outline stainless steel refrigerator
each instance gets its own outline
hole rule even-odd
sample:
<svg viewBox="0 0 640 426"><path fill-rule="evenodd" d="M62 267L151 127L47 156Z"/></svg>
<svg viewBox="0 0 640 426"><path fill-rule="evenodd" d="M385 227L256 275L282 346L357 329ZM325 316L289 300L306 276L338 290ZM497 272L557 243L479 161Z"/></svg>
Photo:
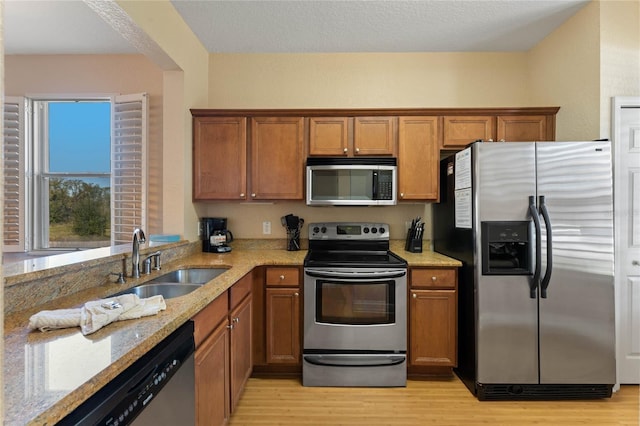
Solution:
<svg viewBox="0 0 640 426"><path fill-rule="evenodd" d="M523 142L489 143L477 142L441 162L441 201L433 207L435 251L461 260L463 265L459 272L458 341L458 366L455 371L471 391L481 400L502 399L581 399L610 397L616 380L615 361L613 211L611 142Z"/></svg>

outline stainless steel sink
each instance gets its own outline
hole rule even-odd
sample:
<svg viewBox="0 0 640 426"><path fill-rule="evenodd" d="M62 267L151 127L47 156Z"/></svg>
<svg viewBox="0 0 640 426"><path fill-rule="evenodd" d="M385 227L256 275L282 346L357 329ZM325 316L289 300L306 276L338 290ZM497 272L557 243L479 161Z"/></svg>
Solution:
<svg viewBox="0 0 640 426"><path fill-rule="evenodd" d="M118 293L115 296L132 293L137 295L141 298L145 298L157 295L161 295L166 299L183 296L192 292L214 278L227 271L227 268L186 268L176 270L157 277L145 283Z"/></svg>
<svg viewBox="0 0 640 426"><path fill-rule="evenodd" d="M186 269L179 269L168 273L148 281L149 284L154 283L174 283L203 284L209 281L227 271L229 269L223 268L190 268Z"/></svg>
<svg viewBox="0 0 640 426"><path fill-rule="evenodd" d="M132 293L137 295L141 298L146 298L158 295L162 295L166 299L178 297L188 294L202 286L202 284L195 284L185 283L181 284L177 283L160 283L158 284L143 284L124 291L120 294Z"/></svg>

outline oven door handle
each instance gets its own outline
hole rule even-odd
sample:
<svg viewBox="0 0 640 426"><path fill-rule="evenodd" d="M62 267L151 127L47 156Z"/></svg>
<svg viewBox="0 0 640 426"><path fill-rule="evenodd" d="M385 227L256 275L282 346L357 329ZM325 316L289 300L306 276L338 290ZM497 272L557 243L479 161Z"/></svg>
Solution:
<svg viewBox="0 0 640 426"><path fill-rule="evenodd" d="M305 274L312 277L321 278L339 278L363 280L371 280L395 278L399 278L405 276L407 273L406 269L385 270L378 272L367 271L365 272L348 272L324 270L315 270L305 269Z"/></svg>
<svg viewBox="0 0 640 426"><path fill-rule="evenodd" d="M304 355L304 360L310 364L322 366L347 367L376 367L398 365L403 363L407 360L405 355L351 355L347 356L341 355Z"/></svg>

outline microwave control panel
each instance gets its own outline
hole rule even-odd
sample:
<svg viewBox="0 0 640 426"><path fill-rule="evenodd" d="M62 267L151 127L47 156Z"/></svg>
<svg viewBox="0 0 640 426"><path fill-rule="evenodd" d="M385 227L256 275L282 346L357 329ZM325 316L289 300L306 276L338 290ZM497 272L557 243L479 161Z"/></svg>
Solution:
<svg viewBox="0 0 640 426"><path fill-rule="evenodd" d="M377 176L378 180L378 191L376 199L381 200L393 200L393 177L391 171L380 171Z"/></svg>

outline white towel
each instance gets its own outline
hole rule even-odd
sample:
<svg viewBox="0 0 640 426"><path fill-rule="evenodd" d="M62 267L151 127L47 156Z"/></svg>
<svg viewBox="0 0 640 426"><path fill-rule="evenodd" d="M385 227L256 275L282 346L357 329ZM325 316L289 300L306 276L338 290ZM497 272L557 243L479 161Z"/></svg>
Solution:
<svg viewBox="0 0 640 426"><path fill-rule="evenodd" d="M80 326L83 335L90 334L115 321L135 319L145 316L154 315L160 311L166 309L166 304L162 295L141 299L136 294L127 294L117 297L87 302L82 308L53 310L42 311L32 316L29 321L29 328L43 331Z"/></svg>

